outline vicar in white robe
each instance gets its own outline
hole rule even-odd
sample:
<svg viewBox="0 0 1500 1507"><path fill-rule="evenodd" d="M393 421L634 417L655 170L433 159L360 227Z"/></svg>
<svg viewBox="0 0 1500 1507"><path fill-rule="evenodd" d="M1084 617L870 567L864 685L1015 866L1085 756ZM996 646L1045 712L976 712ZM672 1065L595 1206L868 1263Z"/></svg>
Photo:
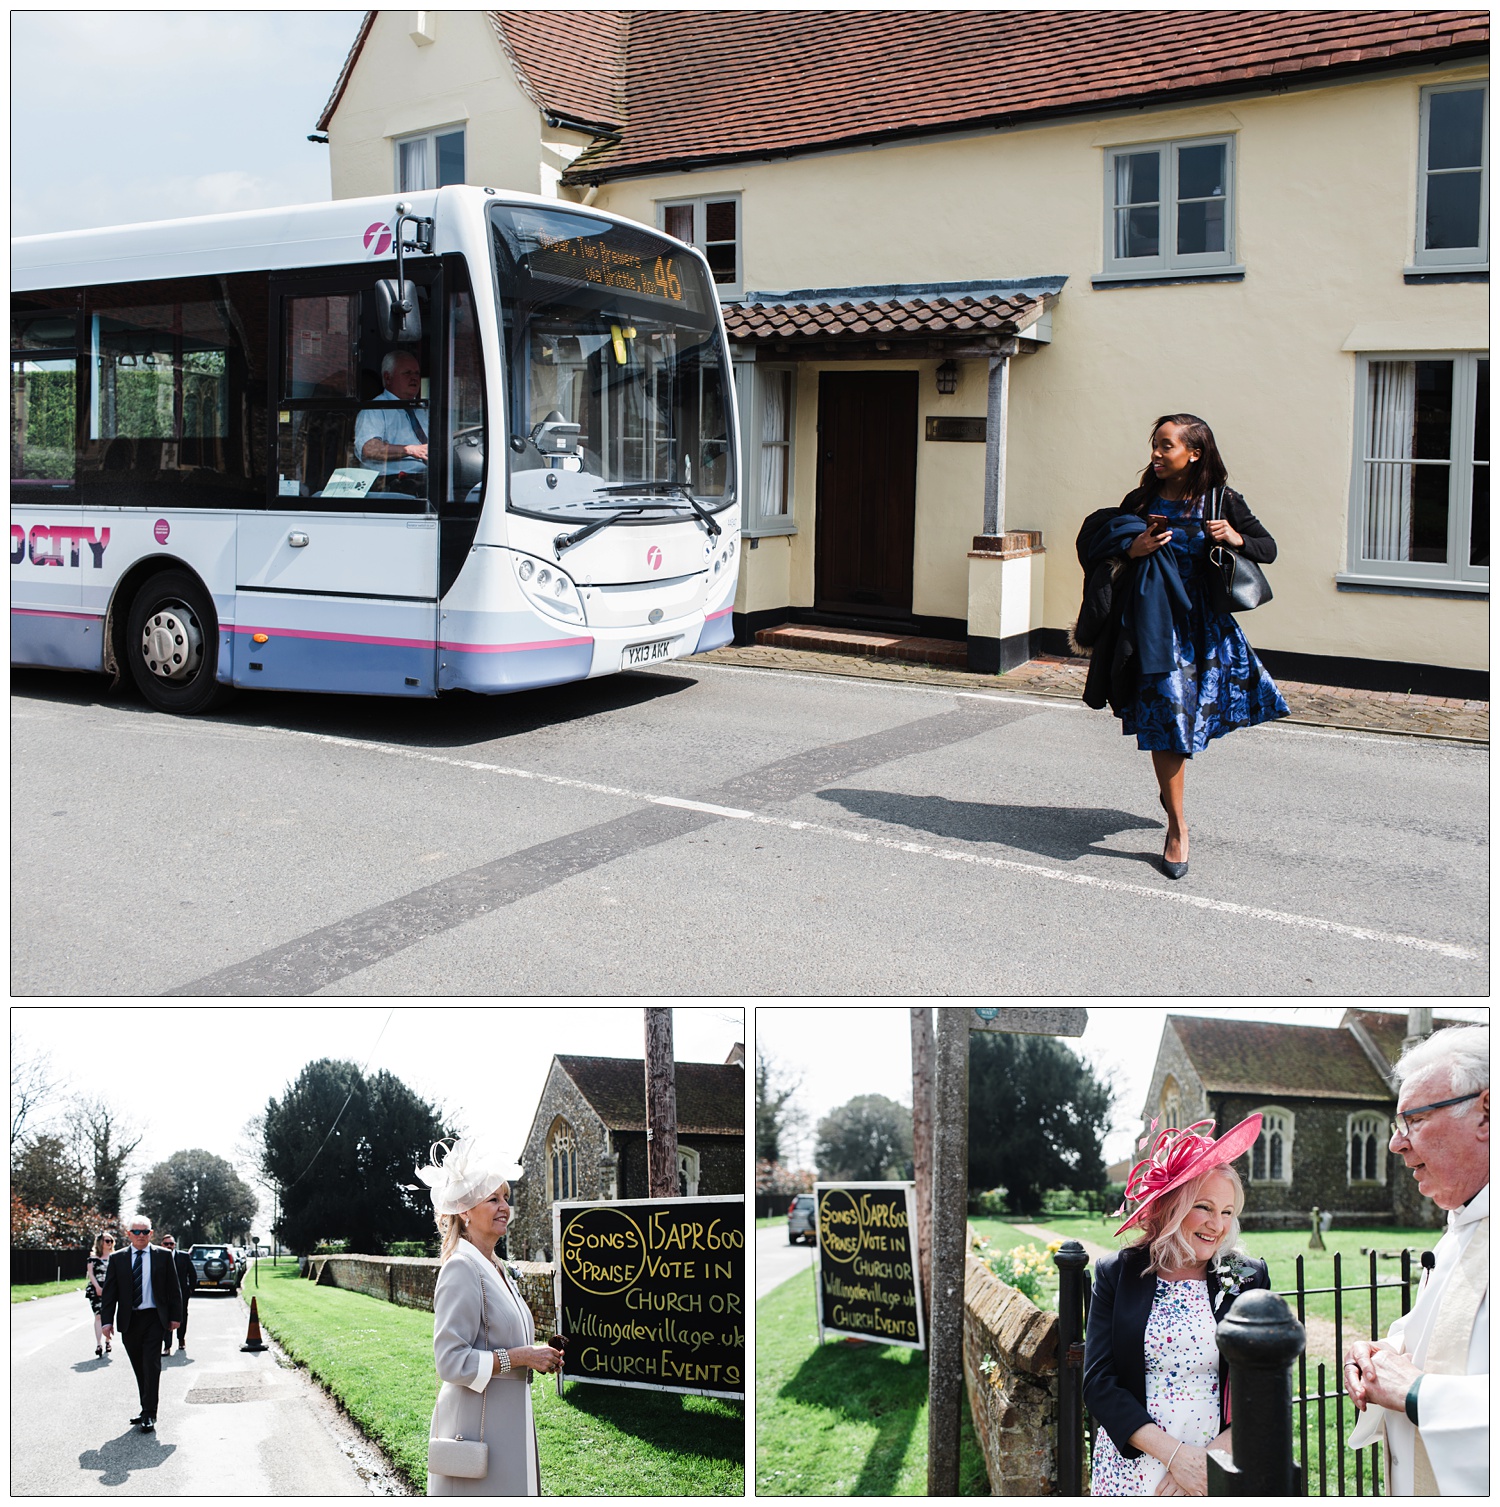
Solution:
<svg viewBox="0 0 1500 1507"><path fill-rule="evenodd" d="M1347 1444L1355 1450L1383 1436L1389 1453L1389 1491L1394 1495L1488 1495L1488 1252L1489 1150L1488 1027L1466 1026L1442 1029L1406 1052L1394 1068L1400 1084L1397 1115L1390 1146L1415 1176L1420 1191L1449 1212L1447 1229L1435 1249L1435 1263L1409 1313L1395 1321L1384 1341L1357 1341L1346 1352L1343 1376L1348 1395L1362 1414Z"/></svg>

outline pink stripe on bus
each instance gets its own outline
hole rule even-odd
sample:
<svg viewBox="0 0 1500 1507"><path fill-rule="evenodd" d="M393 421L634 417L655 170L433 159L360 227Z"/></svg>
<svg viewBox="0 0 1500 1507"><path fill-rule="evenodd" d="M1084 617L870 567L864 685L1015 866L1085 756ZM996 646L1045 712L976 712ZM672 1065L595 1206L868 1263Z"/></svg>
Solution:
<svg viewBox="0 0 1500 1507"><path fill-rule="evenodd" d="M235 634L246 635L264 633L270 638L287 638L398 647L410 647L420 649L430 649L435 647L435 640L387 637L241 625L236 625L231 629Z"/></svg>
<svg viewBox="0 0 1500 1507"><path fill-rule="evenodd" d="M561 640L516 644L494 645L470 644L446 641L441 641L439 647L443 650L472 653L500 653L533 650L542 650L593 644L594 640L589 637L576 637Z"/></svg>
<svg viewBox="0 0 1500 1507"><path fill-rule="evenodd" d="M102 614L93 614L77 612L68 612L39 609L25 609L12 607L12 616L18 615L78 620L93 622L102 621Z"/></svg>

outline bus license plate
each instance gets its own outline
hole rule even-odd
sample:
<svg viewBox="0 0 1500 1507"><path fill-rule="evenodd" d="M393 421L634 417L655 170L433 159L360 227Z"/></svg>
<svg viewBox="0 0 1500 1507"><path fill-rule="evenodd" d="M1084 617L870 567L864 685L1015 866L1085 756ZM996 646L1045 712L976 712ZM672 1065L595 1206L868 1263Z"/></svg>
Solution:
<svg viewBox="0 0 1500 1507"><path fill-rule="evenodd" d="M632 667L672 658L676 639L670 638L649 643L626 646L622 656L622 667Z"/></svg>

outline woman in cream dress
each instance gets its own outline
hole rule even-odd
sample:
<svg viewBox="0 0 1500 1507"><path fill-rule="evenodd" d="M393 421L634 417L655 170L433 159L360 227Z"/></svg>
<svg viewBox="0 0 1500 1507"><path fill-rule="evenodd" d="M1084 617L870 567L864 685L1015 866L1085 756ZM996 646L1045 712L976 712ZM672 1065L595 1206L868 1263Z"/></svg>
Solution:
<svg viewBox="0 0 1500 1507"><path fill-rule="evenodd" d="M560 1352L536 1344L530 1308L493 1254L510 1220L509 1177L516 1170L484 1156L472 1141L458 1140L439 1163L440 1144L432 1147L433 1163L417 1173L429 1186L442 1239L441 1264L434 1294L434 1357L440 1385L430 1436L487 1442L489 1470L483 1479L428 1474L427 1495L539 1495L540 1487L530 1388L533 1371L552 1372L561 1364Z"/></svg>

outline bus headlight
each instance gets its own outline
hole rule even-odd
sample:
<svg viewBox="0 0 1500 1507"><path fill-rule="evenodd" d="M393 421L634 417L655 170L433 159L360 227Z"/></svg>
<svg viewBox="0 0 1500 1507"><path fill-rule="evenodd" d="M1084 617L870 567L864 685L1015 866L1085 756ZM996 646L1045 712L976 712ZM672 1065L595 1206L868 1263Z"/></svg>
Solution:
<svg viewBox="0 0 1500 1507"><path fill-rule="evenodd" d="M582 602L576 587L570 578L557 567L542 564L529 557L513 556L517 578L523 593L533 605L550 614L578 622L584 621Z"/></svg>

